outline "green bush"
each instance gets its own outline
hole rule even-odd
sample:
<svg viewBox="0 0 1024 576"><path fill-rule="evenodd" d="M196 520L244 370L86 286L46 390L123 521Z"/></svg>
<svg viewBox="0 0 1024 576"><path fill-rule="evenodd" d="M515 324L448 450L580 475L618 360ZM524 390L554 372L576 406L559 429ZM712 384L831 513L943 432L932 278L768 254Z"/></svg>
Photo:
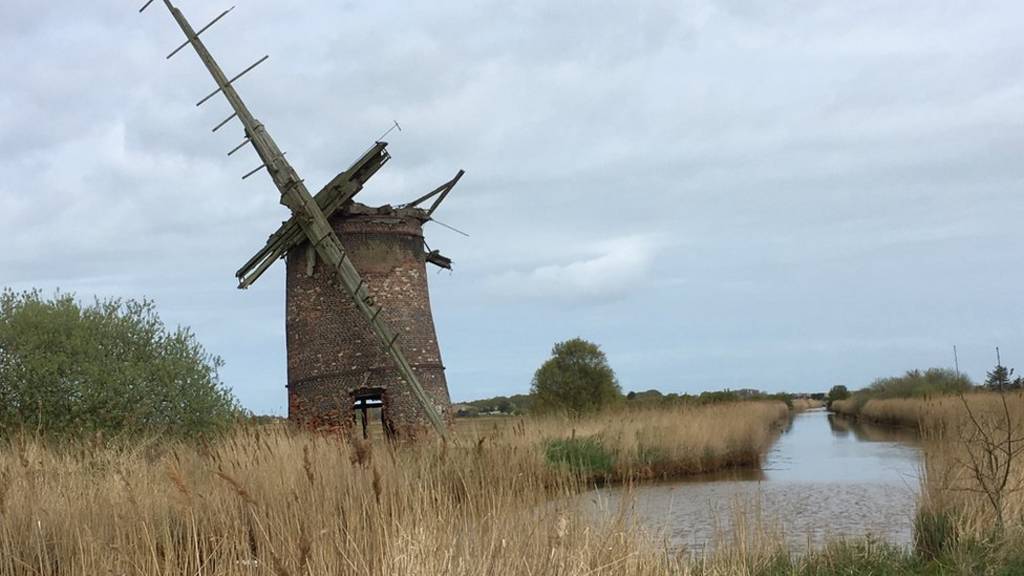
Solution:
<svg viewBox="0 0 1024 576"><path fill-rule="evenodd" d="M841 400L845 400L849 398L851 394L845 385L834 385L829 391L826 397L828 403L830 404L834 401Z"/></svg>
<svg viewBox="0 0 1024 576"><path fill-rule="evenodd" d="M948 394L969 391L973 386L969 378L964 375L957 375L953 370L942 368L932 368L923 372L919 370L908 371L903 376L877 379L868 388L867 393L873 398L881 399L919 397Z"/></svg>
<svg viewBox="0 0 1024 576"><path fill-rule="evenodd" d="M943 368L932 368L924 371L912 370L901 376L876 379L870 386L850 394L843 386L834 387L830 393L829 408L834 400L852 399L854 406L846 406L842 412L849 415L859 415L867 402L874 399L921 398L966 392L975 387L966 375L959 375L952 370Z"/></svg>
<svg viewBox="0 0 1024 576"><path fill-rule="evenodd" d="M568 466L571 470L589 475L597 475L610 474L614 466L614 457L596 438L588 437L583 438L559 439L548 441L545 447L545 456L548 462L552 464Z"/></svg>
<svg viewBox="0 0 1024 576"><path fill-rule="evenodd" d="M0 434L21 430L66 437L103 433L109 435L166 435L183 436L215 433L229 427L241 413L233 396L220 382L217 371L223 361L206 353L188 328L166 329L150 301L110 299L83 306L71 294L58 294L51 299L44 299L38 291L16 293L8 289L0 295Z"/></svg>

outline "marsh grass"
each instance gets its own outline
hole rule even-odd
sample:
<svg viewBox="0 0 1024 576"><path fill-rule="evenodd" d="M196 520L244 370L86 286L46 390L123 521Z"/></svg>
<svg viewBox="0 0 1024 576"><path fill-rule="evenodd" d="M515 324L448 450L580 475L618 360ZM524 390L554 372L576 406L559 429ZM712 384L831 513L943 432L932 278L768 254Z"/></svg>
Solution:
<svg viewBox="0 0 1024 576"><path fill-rule="evenodd" d="M551 439L545 446L545 456L548 463L567 467L573 472L589 476L608 477L613 473L614 461L613 457L596 438ZM641 453L641 459L645 456Z"/></svg>
<svg viewBox="0 0 1024 576"><path fill-rule="evenodd" d="M1024 546L1024 461L1018 447L1024 440L1024 392L1006 395L1007 404L1003 406L1001 397L995 393L978 393L964 397L971 408L970 414L954 397L930 402L917 416L923 439L925 452L926 492L921 506L925 513L948 516L954 529L948 530L947 542L954 544L973 542L1001 544L1010 542ZM994 466L1007 477L1004 487L994 497L990 479L979 477L971 464L979 462ZM1003 436L1017 439L992 445L990 454L977 441L978 429L993 440Z"/></svg>
<svg viewBox="0 0 1024 576"><path fill-rule="evenodd" d="M219 441L196 446L156 441L117 446L90 443L54 446L32 437L10 437L0 449L0 571L5 576L76 574L275 574L664 574L679 568L679 560L619 514L603 520L585 517L571 497L587 489L596 476L637 477L652 466L681 473L740 462L757 462L749 456L766 447L775 422L785 414L785 406L766 403L743 404L656 412L610 414L574 421L514 419L458 429L449 443L371 444L299 432L278 424L243 429ZM586 462L585 466L551 465L551 446L562 447L554 460Z"/></svg>
<svg viewBox="0 0 1024 576"><path fill-rule="evenodd" d="M862 399L853 398L832 403L833 411L884 424L915 428L919 430L924 454L924 475L918 513L915 519L915 547L922 558L939 561L953 573L992 573L993 568L1024 571L1024 459L1009 457L1009 452L1018 448L1013 444L992 444L988 453L978 439L985 437L996 439L1009 433L1007 437L1024 439L1024 392L1009 392L1004 398L995 392L976 392L963 395L947 395L918 398ZM994 498L990 483L972 471L972 462L989 465L1008 474L1006 487Z"/></svg>
<svg viewBox="0 0 1024 576"><path fill-rule="evenodd" d="M802 555L789 550L777 528L742 511L714 545L696 554L671 548L665 540L635 524L626 499L618 513L597 517L582 508L578 495L592 486L592 470L550 464L548 446L592 439L614 459L611 472L633 480L657 469L682 473L750 461L752 454L767 447L787 409L767 403L743 403L674 410L614 413L576 421L508 419L459 426L449 443L371 444L308 434L277 425L247 428L217 442L195 446L157 441L118 446L89 443L55 446L31 437L8 438L0 448L0 573L5 576L50 575L318 575L322 574L421 575L708 575L938 574L934 566L973 567L1012 569L1016 560L1010 548L985 541L969 549L960 535L954 555L946 537L938 538L938 559L928 560L896 547L872 541L836 542ZM952 530L963 535L984 519L958 513L952 517ZM990 563L996 549L1001 564Z"/></svg>
<svg viewBox="0 0 1024 576"><path fill-rule="evenodd" d="M585 473L593 480L620 482L631 480L660 478L664 479L695 475L731 468L758 467L761 457L787 422L790 412L782 401L751 401L731 403L624 409L572 420L551 416L529 419L517 417L475 418L457 421L455 436L463 443L487 446L511 445L531 450L541 446L549 462L577 463L567 468Z"/></svg>

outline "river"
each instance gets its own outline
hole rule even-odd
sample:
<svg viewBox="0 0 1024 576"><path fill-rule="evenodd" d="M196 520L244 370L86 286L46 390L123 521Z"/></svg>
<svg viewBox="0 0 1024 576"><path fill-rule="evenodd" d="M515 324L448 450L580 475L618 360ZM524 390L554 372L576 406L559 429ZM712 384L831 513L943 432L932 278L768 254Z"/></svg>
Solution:
<svg viewBox="0 0 1024 576"><path fill-rule="evenodd" d="M713 542L717 534L727 534L742 521L746 527L760 527L784 536L790 544L800 548L818 544L829 538L871 536L901 545L910 545L921 471L922 457L914 432L877 427L844 419L820 409L796 414L764 459L762 470L734 472L667 483L601 489L587 495L595 509L610 513L626 506L631 517L675 546L700 549Z"/></svg>

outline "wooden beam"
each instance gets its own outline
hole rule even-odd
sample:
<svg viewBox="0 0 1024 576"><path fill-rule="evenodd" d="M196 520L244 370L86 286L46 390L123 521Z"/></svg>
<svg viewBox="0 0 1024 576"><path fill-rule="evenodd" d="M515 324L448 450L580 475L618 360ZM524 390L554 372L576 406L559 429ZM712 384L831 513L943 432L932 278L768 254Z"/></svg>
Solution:
<svg viewBox="0 0 1024 576"><path fill-rule="evenodd" d="M427 216L429 219L442 202L455 186L464 174L464 170L460 169L454 178L449 183L427 212Z"/></svg>
<svg viewBox="0 0 1024 576"><path fill-rule="evenodd" d="M315 197L318 205L328 218L349 201L361 190L363 186L391 157L386 150L387 143L377 142L347 170L330 181ZM245 289L252 284L275 262L282 257L293 247L305 241L305 237L294 216L269 237L267 244L235 273L239 281L239 288Z"/></svg>
<svg viewBox="0 0 1024 576"><path fill-rule="evenodd" d="M256 120L183 14L168 0L163 1L167 7L235 112L260 159L265 163L269 174L281 195L281 202L289 208L305 236L317 251L326 271L333 273L344 291L352 298L357 308L368 321L372 330L395 364L401 377L409 387L424 411L428 420L442 437L447 437L447 430L436 408L422 387L400 347L394 345L396 334L380 317L381 308L359 298L357 292L364 287L364 282L346 254L344 247L333 230L323 210L283 154L263 124Z"/></svg>
<svg viewBox="0 0 1024 576"><path fill-rule="evenodd" d="M441 196L433 205L428 214L434 211L443 199L455 186L464 174L464 170L459 170L455 177L451 180L442 184L430 192L418 198L407 204L401 206L401 208L409 208L416 207L420 204L433 197L440 194Z"/></svg>

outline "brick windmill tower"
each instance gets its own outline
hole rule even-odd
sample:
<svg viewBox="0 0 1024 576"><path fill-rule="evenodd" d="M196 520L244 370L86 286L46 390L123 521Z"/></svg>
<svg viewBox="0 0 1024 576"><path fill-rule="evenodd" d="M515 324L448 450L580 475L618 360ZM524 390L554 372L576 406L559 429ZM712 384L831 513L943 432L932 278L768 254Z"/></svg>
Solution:
<svg viewBox="0 0 1024 576"><path fill-rule="evenodd" d="M350 430L359 419L365 437L369 410L379 411L384 431L390 435L416 436L431 426L444 437L450 414L450 402L430 307L426 276L426 263L450 269L451 260L428 248L423 237L423 226L463 175L463 171L433 191L403 206L368 207L352 200L370 178L390 159L385 142L376 142L364 155L315 194L311 194L262 124L254 118L232 84L267 59L266 55L229 80L198 37L231 11L225 11L197 32L171 0L162 0L186 36L186 42L169 54L168 59L191 44L216 82L217 89L198 103L202 104L222 93L234 112L214 128L215 132L236 118L243 126L245 140L228 154L232 155L250 143L263 163L242 179L266 169L281 195L281 201L293 214L236 274L241 289L252 285L277 259L287 259L286 318L288 361L289 419L311 427ZM433 203L426 209L419 206L433 198ZM148 0L140 12L156 1Z"/></svg>
<svg viewBox="0 0 1024 576"><path fill-rule="evenodd" d="M255 281L263 271L283 254L286 260L286 330L287 338L289 418L311 428L347 429L355 422L366 437L371 413L379 416L382 429L390 435L415 436L430 425L429 418L353 300L334 286L335 279L302 235L299 242L289 245L280 239L288 236L285 223L268 241L267 245L236 273L243 288ZM427 263L450 270L451 260L425 246L423 226L463 175L461 171L452 179L430 193L405 205L370 207L350 200L327 219L364 281L370 300L383 311L378 317L398 331L403 352L431 404L446 422L449 418L450 401L431 310L426 274ZM385 143L378 143L347 172L353 192L388 159ZM436 197L429 208L419 208L424 202Z"/></svg>

